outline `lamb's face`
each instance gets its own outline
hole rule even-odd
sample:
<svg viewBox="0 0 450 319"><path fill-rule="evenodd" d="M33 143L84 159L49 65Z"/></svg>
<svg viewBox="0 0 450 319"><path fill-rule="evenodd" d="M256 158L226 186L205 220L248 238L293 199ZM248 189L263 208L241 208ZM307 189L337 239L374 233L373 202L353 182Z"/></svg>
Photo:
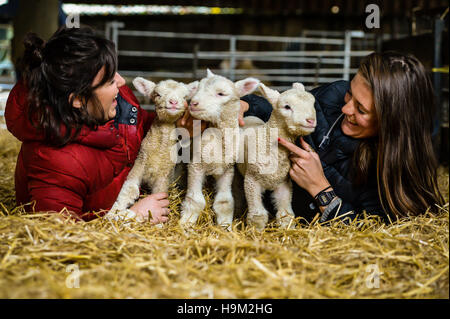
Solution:
<svg viewBox="0 0 450 319"><path fill-rule="evenodd" d="M155 104L155 108L159 119L164 121L173 122L179 119L184 113L187 107L187 101L195 92L198 85L198 80L187 85L183 83L170 80L161 81L156 85L152 82L141 78L137 78L132 82L138 90L143 94L150 97Z"/></svg>
<svg viewBox="0 0 450 319"><path fill-rule="evenodd" d="M222 76L214 75L215 76L205 78L200 81L198 90L191 100L189 110L193 117L202 120L214 123L217 123L220 119L224 107L232 100L237 100L238 98L234 87L234 83Z"/></svg>
<svg viewBox="0 0 450 319"><path fill-rule="evenodd" d="M221 119L222 114L225 111L230 111L236 113L236 120L237 118L240 105L239 102L239 97L249 94L255 90L259 84L259 80L252 78L247 78L234 83L228 79L222 76L213 74L209 69L208 71L208 75L200 81L198 89L196 93L193 97L189 106L189 110L193 117L202 120L217 124ZM233 110L229 110L224 108L233 108Z"/></svg>
<svg viewBox="0 0 450 319"><path fill-rule="evenodd" d="M166 80L158 83L155 87L151 95L151 98L155 104L155 108L158 116L161 120L167 119L171 119L176 120L182 116L186 110L187 104L187 99L190 93L186 85L182 83L171 80Z"/></svg>
<svg viewBox="0 0 450 319"><path fill-rule="evenodd" d="M282 93L279 98L274 111L276 111L284 120L289 133L296 136L303 135L307 135L313 132L316 126L316 114L314 106L315 99L311 94L305 91L301 91L296 89L291 89Z"/></svg>
<svg viewBox="0 0 450 319"><path fill-rule="evenodd" d="M305 91L304 86L299 83L294 83L292 88L280 94L278 91L270 89L263 84L259 85L264 96L269 100L278 116L283 119L289 133L296 136L303 135L308 135L314 131L316 124L316 114L314 106L315 100L314 96L310 93Z"/></svg>

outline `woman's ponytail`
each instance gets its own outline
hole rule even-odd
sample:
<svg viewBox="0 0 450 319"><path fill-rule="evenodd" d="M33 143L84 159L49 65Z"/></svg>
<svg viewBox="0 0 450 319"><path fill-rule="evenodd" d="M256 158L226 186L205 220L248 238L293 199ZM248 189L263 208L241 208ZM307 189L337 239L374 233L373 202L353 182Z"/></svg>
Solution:
<svg viewBox="0 0 450 319"><path fill-rule="evenodd" d="M40 67L43 61L43 50L45 46L45 42L34 33L27 33L24 40L25 51L23 57L19 63L19 71L23 76L27 83L30 77L30 76L36 68Z"/></svg>

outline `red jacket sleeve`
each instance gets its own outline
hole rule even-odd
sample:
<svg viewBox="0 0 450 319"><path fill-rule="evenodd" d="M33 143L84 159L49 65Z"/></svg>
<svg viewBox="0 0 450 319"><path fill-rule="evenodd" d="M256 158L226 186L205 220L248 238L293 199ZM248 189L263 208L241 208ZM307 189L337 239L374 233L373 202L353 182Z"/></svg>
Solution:
<svg viewBox="0 0 450 319"><path fill-rule="evenodd" d="M35 201L34 211L54 211L58 212L66 208L69 214L79 220L83 214L83 203L88 193L89 178L81 164L69 153L60 150L60 156L56 157L51 157L41 153L43 161L36 161L36 163L45 163L45 165L41 165L30 163L28 170L28 190L31 201Z"/></svg>
<svg viewBox="0 0 450 319"><path fill-rule="evenodd" d="M5 121L8 129L15 137L21 141L39 141L43 139L43 134L37 131L30 122L27 115L28 113L28 90L22 81L18 81L11 91L8 97L5 109Z"/></svg>

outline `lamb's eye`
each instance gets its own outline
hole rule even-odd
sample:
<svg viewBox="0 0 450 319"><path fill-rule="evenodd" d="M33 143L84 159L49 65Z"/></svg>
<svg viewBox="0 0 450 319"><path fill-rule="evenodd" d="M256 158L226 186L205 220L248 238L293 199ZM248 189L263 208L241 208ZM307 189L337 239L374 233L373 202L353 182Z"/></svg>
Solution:
<svg viewBox="0 0 450 319"><path fill-rule="evenodd" d="M285 105L284 108L288 110L292 109L291 108L289 105Z"/></svg>
<svg viewBox="0 0 450 319"><path fill-rule="evenodd" d="M221 92L216 93L220 96L225 96L226 94L222 92Z"/></svg>

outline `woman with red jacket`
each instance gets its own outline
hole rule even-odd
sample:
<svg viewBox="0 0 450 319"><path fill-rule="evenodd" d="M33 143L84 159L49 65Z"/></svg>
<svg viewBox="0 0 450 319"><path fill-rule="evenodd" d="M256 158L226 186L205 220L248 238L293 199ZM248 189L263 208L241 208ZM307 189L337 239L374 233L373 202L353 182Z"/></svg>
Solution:
<svg viewBox="0 0 450 319"><path fill-rule="evenodd" d="M22 62L22 79L15 85L8 98L5 114L7 129L23 143L18 157L15 175L15 184L17 205L34 201L34 211L60 211L66 207L72 216L86 221L105 214L112 206L137 156L141 142L150 126L155 114L141 109L134 95L117 72L117 55L113 43L86 28L74 29L61 28L45 43L34 34L29 34L24 42L26 50ZM130 208L139 218L147 219L149 209L152 213L151 223L167 222L169 200L166 193L157 193L143 198Z"/></svg>

